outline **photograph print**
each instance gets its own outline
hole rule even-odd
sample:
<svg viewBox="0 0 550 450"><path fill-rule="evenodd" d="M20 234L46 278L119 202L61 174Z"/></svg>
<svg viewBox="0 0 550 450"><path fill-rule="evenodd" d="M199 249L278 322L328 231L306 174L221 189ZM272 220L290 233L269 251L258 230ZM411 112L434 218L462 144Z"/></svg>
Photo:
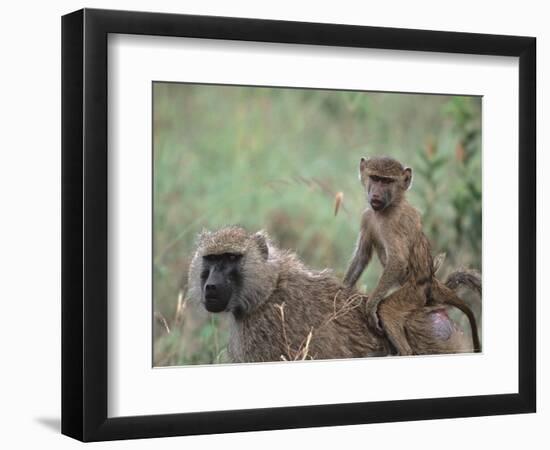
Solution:
<svg viewBox="0 0 550 450"><path fill-rule="evenodd" d="M482 351L482 97L470 96L178 83L157 81L152 83L153 126L153 356L153 367L233 363L288 362L336 359L474 353Z"/></svg>

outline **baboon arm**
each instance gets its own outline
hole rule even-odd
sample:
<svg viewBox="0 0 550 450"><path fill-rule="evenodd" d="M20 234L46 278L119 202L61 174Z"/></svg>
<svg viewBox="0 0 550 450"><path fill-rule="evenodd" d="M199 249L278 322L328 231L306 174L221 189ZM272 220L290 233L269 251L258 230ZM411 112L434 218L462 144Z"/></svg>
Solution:
<svg viewBox="0 0 550 450"><path fill-rule="evenodd" d="M369 263L372 256L373 248L372 240L366 231L361 231L354 255L350 264L347 270L343 281L346 286L353 287L356 283Z"/></svg>

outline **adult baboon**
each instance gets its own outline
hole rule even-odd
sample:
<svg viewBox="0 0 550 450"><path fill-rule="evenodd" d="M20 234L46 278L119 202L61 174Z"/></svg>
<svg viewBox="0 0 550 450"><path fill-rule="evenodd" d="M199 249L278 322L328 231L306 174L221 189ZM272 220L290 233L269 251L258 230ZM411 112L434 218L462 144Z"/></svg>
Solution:
<svg viewBox="0 0 550 450"><path fill-rule="evenodd" d="M215 313L228 312L233 320L228 352L231 362L254 362L305 359L330 359L388 355L391 349L386 339L377 335L368 328L363 309L366 296L351 287L346 287L329 271L316 271L308 269L293 253L277 249L263 232L251 234L239 227L228 227L215 232L204 232L199 236L197 248L190 266L188 277L189 297L204 306L206 310ZM411 344L417 354L452 353L469 351L463 335L449 319L441 308L425 307L411 313L406 326L411 336Z"/></svg>
<svg viewBox="0 0 550 450"><path fill-rule="evenodd" d="M369 262L374 250L384 269L377 285L371 294L366 306L367 319L372 328L380 334L385 333L400 355L409 355L415 353L408 340L405 325L407 318L412 311L428 304L438 303L455 306L465 313L469 319L472 332L474 351L480 351L480 343L475 316L467 304L448 287L434 277L434 267L429 242L422 230L420 213L406 200L405 194L412 182L412 169L404 167L395 159L388 157L374 157L360 160L360 180L366 192L369 207L362 215L360 234L354 256L344 278L344 284L353 287ZM392 288L398 289L389 295Z"/></svg>

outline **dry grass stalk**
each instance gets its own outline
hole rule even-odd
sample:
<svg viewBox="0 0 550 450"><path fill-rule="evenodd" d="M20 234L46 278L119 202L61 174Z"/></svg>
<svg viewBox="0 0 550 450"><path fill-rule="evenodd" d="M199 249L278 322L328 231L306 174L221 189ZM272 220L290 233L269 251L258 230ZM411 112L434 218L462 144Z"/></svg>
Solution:
<svg viewBox="0 0 550 450"><path fill-rule="evenodd" d="M313 328L311 328L306 338L306 341L300 345L298 352L296 352L296 356L295 356L294 360L304 360L308 358L309 354L309 346L312 338L313 332ZM311 356L309 359L313 359Z"/></svg>
<svg viewBox="0 0 550 450"><path fill-rule="evenodd" d="M157 311L155 311L154 314L155 319L162 325L166 333L169 334L170 332L170 328L167 321L161 313Z"/></svg>
<svg viewBox="0 0 550 450"><path fill-rule="evenodd" d="M290 346L288 340L286 329L285 319L284 310L285 303L283 302L282 304L278 305L279 304L274 305L279 311L280 313L282 325L283 337L287 351L287 355L290 355Z"/></svg>
<svg viewBox="0 0 550 450"><path fill-rule="evenodd" d="M337 215L341 205L343 201L344 196L343 192L339 192L335 195L335 199L334 216L336 216Z"/></svg>
<svg viewBox="0 0 550 450"><path fill-rule="evenodd" d="M174 318L174 325L176 326L180 326L183 322L185 310L187 306L187 300L185 297L184 292L185 291L181 290L178 292L178 296L176 306L176 310Z"/></svg>
<svg viewBox="0 0 550 450"><path fill-rule="evenodd" d="M342 291L338 291L334 297L333 302L333 313L323 323L320 328L327 325L332 321L337 319L347 314L358 307L363 303L363 299L366 298L366 295L359 293L354 294L344 300L341 306L337 309L337 300L341 292Z"/></svg>

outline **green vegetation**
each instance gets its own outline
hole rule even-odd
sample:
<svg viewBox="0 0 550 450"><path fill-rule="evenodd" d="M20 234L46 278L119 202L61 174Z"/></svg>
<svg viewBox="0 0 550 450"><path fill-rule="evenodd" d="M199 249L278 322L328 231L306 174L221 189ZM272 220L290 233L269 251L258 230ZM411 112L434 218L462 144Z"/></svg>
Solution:
<svg viewBox="0 0 550 450"><path fill-rule="evenodd" d="M228 335L226 320L177 300L180 289L185 293L187 271L197 233L203 228L216 229L224 225L239 224L252 231L266 229L280 247L294 249L308 265L320 269L330 266L341 277L352 254L358 230L360 214L365 207L364 195L357 178L359 157L371 154L388 154L413 167L414 182L408 198L422 212L425 228L435 253L448 253L441 275L458 266L481 267L481 98L470 97L195 85L155 83L153 87L154 123L154 297L155 322L154 365L175 365L223 362ZM361 283L365 289L372 290L381 273L377 261L364 274ZM334 215L335 196L340 191L345 196L338 214ZM479 316L482 310L477 302L472 302ZM462 323L463 318L453 313L453 317Z"/></svg>

